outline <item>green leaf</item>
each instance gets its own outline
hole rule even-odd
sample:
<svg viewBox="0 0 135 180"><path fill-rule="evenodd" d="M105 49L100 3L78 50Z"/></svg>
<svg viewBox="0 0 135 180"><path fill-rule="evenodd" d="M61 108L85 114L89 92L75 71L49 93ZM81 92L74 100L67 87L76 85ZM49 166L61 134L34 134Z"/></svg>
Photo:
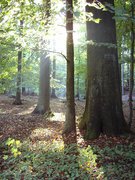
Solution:
<svg viewBox="0 0 135 180"><path fill-rule="evenodd" d="M8 155L4 155L3 158L5 160L7 160L9 156Z"/></svg>

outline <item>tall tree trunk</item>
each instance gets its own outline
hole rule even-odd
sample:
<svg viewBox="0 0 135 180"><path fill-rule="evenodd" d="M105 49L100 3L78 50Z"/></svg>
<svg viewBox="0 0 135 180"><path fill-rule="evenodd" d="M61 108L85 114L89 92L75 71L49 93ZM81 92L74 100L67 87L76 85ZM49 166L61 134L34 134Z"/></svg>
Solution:
<svg viewBox="0 0 135 180"><path fill-rule="evenodd" d="M22 54L21 45L19 45L19 49L20 48L18 52L18 63L17 70L18 68L17 81L17 85L16 94L15 101L12 103L16 105L21 105L22 104L21 97L21 82L22 84L21 80L22 76L21 78L22 63ZM22 36L23 26L23 20L20 20L20 36Z"/></svg>
<svg viewBox="0 0 135 180"><path fill-rule="evenodd" d="M39 93L38 102L36 107L33 112L33 113L40 114L44 114L49 112L50 110L50 58L48 54L43 50L41 51L40 64L40 72ZM45 35L47 35L48 31L48 27L50 22L50 18L51 2L50 0L43 0L43 8L45 12L44 16L45 22ZM47 41L43 39L42 40L42 49L47 43Z"/></svg>
<svg viewBox="0 0 135 180"><path fill-rule="evenodd" d="M67 85L66 94L67 101L66 104L66 113L65 126L63 132L63 133L67 134L71 132L72 131L76 131L75 120L75 111L74 94L74 52L73 35L73 4L72 0L66 0L66 21L67 39L67 74L66 87Z"/></svg>
<svg viewBox="0 0 135 180"><path fill-rule="evenodd" d="M50 60L48 56L46 55L48 54L42 53L40 61L40 76L39 93L38 103L37 105L33 112L33 113L42 114L43 114L50 111Z"/></svg>
<svg viewBox="0 0 135 180"><path fill-rule="evenodd" d="M87 21L87 37L88 41L92 40L94 44L88 44L87 49L88 83L86 98L86 102L85 111L82 119L79 125L80 129L86 129L86 138L91 139L96 138L102 133L108 135L118 135L129 130L124 119L122 108L121 92L120 87L120 78L118 64L118 59L116 45L116 34L115 21L113 18L114 14L108 10L109 11L104 11L98 8L87 6L86 9L87 13L92 12L94 18L99 18L101 19L100 23L95 23L91 21ZM99 3L103 3L105 5L106 0L99 0L97 6L102 7ZM115 1L111 0L107 2L113 5ZM87 3L91 3L95 1L87 0ZM110 45L110 47L107 46Z"/></svg>
<svg viewBox="0 0 135 180"><path fill-rule="evenodd" d="M129 89L129 107L130 111L129 122L129 126L131 129L133 114L133 106L132 101L133 101L132 97L134 85L134 51L135 39L135 35L134 24L132 20L131 25L131 57L130 70L130 74ZM134 17L134 2L131 1L131 16L133 20Z"/></svg>
<svg viewBox="0 0 135 180"><path fill-rule="evenodd" d="M120 63L121 67L121 72L120 70L121 76L121 87L122 95L124 95L124 69L125 65L124 60L124 48L125 44L123 43L125 43L125 39L123 35L122 37L122 41L121 48L122 46L121 53L121 65ZM125 7L125 2L124 4L124 9Z"/></svg>

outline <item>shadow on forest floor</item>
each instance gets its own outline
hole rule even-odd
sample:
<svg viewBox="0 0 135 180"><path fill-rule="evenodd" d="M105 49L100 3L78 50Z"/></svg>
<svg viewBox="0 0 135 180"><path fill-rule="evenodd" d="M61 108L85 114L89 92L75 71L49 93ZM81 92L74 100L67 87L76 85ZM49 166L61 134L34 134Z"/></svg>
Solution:
<svg viewBox="0 0 135 180"><path fill-rule="evenodd" d="M51 100L51 108L54 115L53 117L47 118L43 115L36 115L32 114L32 112L36 106L37 101L37 97L23 97L23 104L19 106L11 104L13 103L13 99L9 98L6 96L0 96L0 139L6 139L7 137L11 137L21 139L27 138L28 137L40 140L41 139L45 139L49 140L49 138L54 138L54 137L62 139L61 132L62 132L63 124L65 117L65 106L64 102L59 100L60 99ZM84 103L80 104L82 103L76 105L77 113L78 114L83 111L84 107ZM45 134L49 134L50 135L45 135Z"/></svg>
<svg viewBox="0 0 135 180"><path fill-rule="evenodd" d="M12 105L13 100L4 96L0 96L0 138L2 145L1 144L0 173L0 178L6 177L8 179L33 179L31 178L40 179L52 179L101 179L135 179L135 140L128 137L107 137L102 135L97 139L92 141L83 139L83 131L81 132L77 129L78 132L62 137L62 132L64 120L65 106L63 102L58 100L51 100L52 110L55 116L46 119L46 117L42 115L33 115L31 113L36 105L37 98L33 97L24 97L23 105L19 106ZM80 115L84 109L84 102L77 101L76 106L77 115ZM12 148L14 148L21 152L21 155L16 157L13 156ZM16 147L16 140L21 140L22 144L21 148ZM5 145L5 141L10 137L9 142L10 145ZM128 111L126 102L123 107Z"/></svg>

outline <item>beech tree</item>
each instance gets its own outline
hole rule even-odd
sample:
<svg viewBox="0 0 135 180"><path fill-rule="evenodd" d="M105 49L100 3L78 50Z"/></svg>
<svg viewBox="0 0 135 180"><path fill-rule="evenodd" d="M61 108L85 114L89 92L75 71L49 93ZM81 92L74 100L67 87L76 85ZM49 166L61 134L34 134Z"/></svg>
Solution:
<svg viewBox="0 0 135 180"><path fill-rule="evenodd" d="M87 38L88 42L87 47L87 64L88 70L87 81L88 79L87 85L86 102L85 111L79 125L80 129L86 129L86 138L90 139L98 137L101 133L108 135L118 135L127 132L128 128L123 115L121 95L120 84L120 79L118 67L118 62L116 38L116 30L114 16L114 12L111 6L114 7L114 0L107 1L103 0L97 1L91 0L87 0L88 5L86 7L86 13L93 13L93 19L100 19L100 23L96 23L92 21L87 20Z"/></svg>
<svg viewBox="0 0 135 180"><path fill-rule="evenodd" d="M40 66L40 72L39 89L39 96L37 105L33 112L33 113L42 114L46 113L50 111L50 58L48 53L43 49L42 51L41 49ZM43 7L45 11L45 17L44 15L45 21L45 34L46 36L48 32L48 28L50 19L49 20L50 16L51 2L50 0L45 1L45 0L43 2ZM47 46L47 40L45 40L41 39L43 47Z"/></svg>
<svg viewBox="0 0 135 180"><path fill-rule="evenodd" d="M40 74L39 91L38 103L37 105L33 112L33 113L42 114L43 114L49 111L50 109L50 59L51 58L47 57L47 54L43 52L41 55L40 60Z"/></svg>
<svg viewBox="0 0 135 180"><path fill-rule="evenodd" d="M74 52L73 35L73 1L71 0L66 0L66 22L67 40L67 74L66 87L67 85L66 94L67 101L66 104L66 114L65 127L63 131L63 133L69 133L76 130L75 123L75 112L74 95Z"/></svg>
<svg viewBox="0 0 135 180"><path fill-rule="evenodd" d="M16 105L21 105L22 104L21 97L21 86L22 82L20 81L22 81L22 77L21 73L22 69L22 59L23 53L20 45L19 44L18 57L18 61L17 65L18 63L17 67L18 71L17 78L17 83L16 94L15 101L12 103ZM23 24L23 20L20 20L20 36L22 36Z"/></svg>

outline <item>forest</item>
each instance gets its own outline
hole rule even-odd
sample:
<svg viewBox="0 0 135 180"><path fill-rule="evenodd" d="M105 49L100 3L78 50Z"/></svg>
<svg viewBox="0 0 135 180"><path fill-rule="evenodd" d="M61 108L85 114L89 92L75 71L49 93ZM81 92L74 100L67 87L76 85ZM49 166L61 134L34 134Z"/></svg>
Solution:
<svg viewBox="0 0 135 180"><path fill-rule="evenodd" d="M135 0L26 0L1 0L0 3L0 180L91 180L135 180L135 99L134 76L135 46Z"/></svg>

